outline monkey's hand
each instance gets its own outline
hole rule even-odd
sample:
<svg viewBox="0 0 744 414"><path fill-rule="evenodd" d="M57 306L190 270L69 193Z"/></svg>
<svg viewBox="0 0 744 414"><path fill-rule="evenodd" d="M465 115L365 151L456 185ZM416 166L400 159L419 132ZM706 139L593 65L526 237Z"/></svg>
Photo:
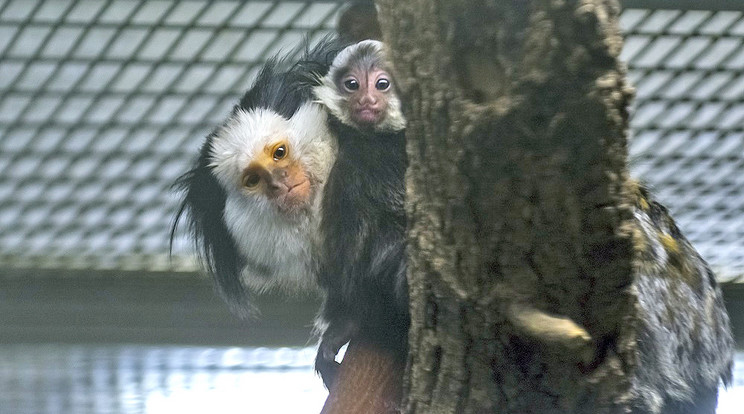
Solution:
<svg viewBox="0 0 744 414"><path fill-rule="evenodd" d="M315 363L315 369L321 376L326 388L330 389L335 381L340 365L335 359L336 356L343 345L349 342L357 330L355 325L349 321L341 323L329 323L327 327L322 334Z"/></svg>

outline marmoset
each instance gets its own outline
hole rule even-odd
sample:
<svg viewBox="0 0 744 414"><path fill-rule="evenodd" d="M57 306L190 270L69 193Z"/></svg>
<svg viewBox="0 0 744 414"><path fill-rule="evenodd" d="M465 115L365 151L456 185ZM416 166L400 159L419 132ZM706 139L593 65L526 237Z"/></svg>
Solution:
<svg viewBox="0 0 744 414"><path fill-rule="evenodd" d="M323 199L320 231L322 243L319 259L319 282L326 296L319 317L319 325L322 332L316 366L328 387L332 384L338 365L334 359L340 348L352 338L386 348L405 358L409 318L406 274L405 233L406 226L404 174L407 162L404 133L405 123L391 73L392 67L379 41L366 40L347 47L336 56L328 72L314 90L316 97L329 111L328 127L338 140L337 158L328 178Z"/></svg>
<svg viewBox="0 0 744 414"><path fill-rule="evenodd" d="M721 290L711 269L682 234L665 207L650 198L649 192L642 185L636 185L634 215L640 229L634 240L637 254L634 287L637 291L641 323L638 338L639 360L631 386L634 405L640 412L672 414L692 414L715 413L719 383L730 384L732 374L734 342Z"/></svg>
<svg viewBox="0 0 744 414"><path fill-rule="evenodd" d="M288 291L305 291L317 289L314 265L314 246L316 241L322 190L335 157L335 139L327 128L326 113L320 105L313 102L312 85L319 72L324 74L337 47L336 40L326 39L303 56L299 63L291 64L288 59L273 58L263 67L252 86L233 109L226 121L208 136L192 169L178 180L177 185L185 194L173 226L174 232L181 217L186 217L191 235L204 266L214 279L218 290L236 313L243 315L250 310L249 293L277 289Z"/></svg>

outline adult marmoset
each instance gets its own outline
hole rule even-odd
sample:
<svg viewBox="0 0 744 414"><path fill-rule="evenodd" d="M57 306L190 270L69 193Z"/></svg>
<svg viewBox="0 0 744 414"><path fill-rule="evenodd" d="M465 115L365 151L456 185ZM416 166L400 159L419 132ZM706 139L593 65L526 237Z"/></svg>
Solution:
<svg viewBox="0 0 744 414"><path fill-rule="evenodd" d="M639 359L631 385L634 409L641 413L687 414L715 413L719 383L730 384L732 372L734 343L721 291L713 272L680 231L664 206L651 199L647 190L638 184L635 199L634 215L640 229L634 240L637 256L633 288L637 290L639 303L640 321L638 341Z"/></svg>
<svg viewBox="0 0 744 414"><path fill-rule="evenodd" d="M405 233L406 226L404 174L407 162L404 133L405 124L391 74L392 68L379 41L366 40L350 46L339 52L314 94L329 111L329 128L338 140L338 155L327 182L323 198L320 230L322 245L319 261L319 282L326 296L320 313L319 328L322 332L316 366L327 386L332 384L338 365L334 359L341 346L352 339L388 349L405 359L409 318L406 274Z"/></svg>
<svg viewBox="0 0 744 414"><path fill-rule="evenodd" d="M178 180L177 186L185 192L173 226L174 232L181 217L186 217L190 233L205 268L214 278L218 290L237 314L245 314L250 310L249 293L277 289L287 291L305 291L317 289L314 267L314 254L322 190L335 156L335 138L328 132L325 110L312 99L313 80L328 69L329 61L337 47L334 40L323 40L313 49L305 53L300 63L292 64L286 59L273 58L263 67L252 86L233 109L228 118L207 137L193 168Z"/></svg>

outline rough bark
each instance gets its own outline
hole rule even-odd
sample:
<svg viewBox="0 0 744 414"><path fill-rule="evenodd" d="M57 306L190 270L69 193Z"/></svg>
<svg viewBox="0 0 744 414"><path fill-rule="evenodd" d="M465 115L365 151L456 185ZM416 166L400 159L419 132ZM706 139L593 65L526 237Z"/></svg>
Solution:
<svg viewBox="0 0 744 414"><path fill-rule="evenodd" d="M619 9L615 1L593 0L410 0L380 0L380 22L396 68L396 79L406 106L409 165L407 180L409 227L409 280L412 318L409 365L405 382L404 411L412 413L581 413L622 412L629 387L626 373L635 366L634 309L637 303L631 284L632 252L631 187L626 167L627 105L632 93L626 85L624 68L617 60L622 41L617 26Z"/></svg>

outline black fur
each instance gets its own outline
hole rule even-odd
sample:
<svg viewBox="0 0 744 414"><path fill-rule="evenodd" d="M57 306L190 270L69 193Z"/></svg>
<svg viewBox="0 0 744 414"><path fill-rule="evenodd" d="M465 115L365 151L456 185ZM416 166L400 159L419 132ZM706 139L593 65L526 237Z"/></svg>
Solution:
<svg viewBox="0 0 744 414"><path fill-rule="evenodd" d="M207 138L192 169L178 179L173 187L185 194L176 215L171 230L170 242L172 246L176 229L181 219L186 218L189 232L203 267L213 278L218 291L228 304L233 312L241 316L248 316L253 311L249 303L249 293L240 281L240 273L248 260L240 254L234 240L229 233L223 218L227 195L212 172L209 157L215 135L214 131ZM289 119L305 102L313 99L312 88L317 82L318 76L322 76L327 72L331 62L340 48L338 41L330 38L324 38L312 49L306 48L298 63L291 63L289 57L274 57L265 64L251 87L233 109L232 115L239 109L248 110L258 108L268 108Z"/></svg>
<svg viewBox="0 0 744 414"><path fill-rule="evenodd" d="M639 187L635 216L641 228L638 261L639 273L634 283L638 293L640 318L638 342L639 362L632 379L633 413L692 414L715 414L719 384L730 384L732 377L734 342L721 290L713 273L703 258L698 254L679 229L665 207L653 200L645 188Z"/></svg>
<svg viewBox="0 0 744 414"><path fill-rule="evenodd" d="M328 325L322 335L316 366L327 386L332 384L337 368L334 358L340 347L351 338L394 350L398 355L405 356L409 318L406 272L406 244L405 239L406 217L404 207L405 194L404 177L407 162L404 132L383 134L367 132L345 125L331 115L328 125L338 138L338 155L326 185L322 208L321 231L323 246L319 269L319 282L327 295L319 317Z"/></svg>

